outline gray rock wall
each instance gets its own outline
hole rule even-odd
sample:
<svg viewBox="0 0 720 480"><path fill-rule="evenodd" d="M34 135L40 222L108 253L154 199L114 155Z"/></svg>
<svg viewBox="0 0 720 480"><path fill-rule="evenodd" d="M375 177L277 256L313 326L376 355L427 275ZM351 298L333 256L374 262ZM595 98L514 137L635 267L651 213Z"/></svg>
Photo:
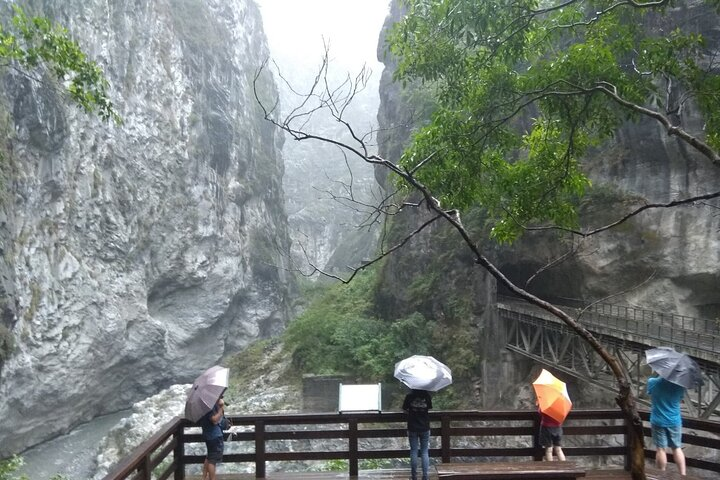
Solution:
<svg viewBox="0 0 720 480"><path fill-rule="evenodd" d="M101 64L111 84L111 95L123 120L123 125L106 124L80 111L54 89L7 70L2 71L1 127L7 142L1 167L3 186L0 207L2 325L14 344L0 370L0 458L100 414L118 410L169 385L190 382L198 373L257 338L281 331L289 316L287 294L291 284L282 267L289 244L283 201L280 137L263 121L252 94L253 75L268 53L258 10L252 0L68 0L61 2L30 2L29 11L47 16L66 26L87 53ZM264 94L276 92L271 80L262 80L260 87Z"/></svg>
<svg viewBox="0 0 720 480"><path fill-rule="evenodd" d="M534 293L555 301L595 301L614 294L610 302L688 315L715 318L720 317L720 214L720 203L716 200L680 208L656 210L644 213L634 220L582 243L576 255L537 276L526 286ZM531 381L533 362L506 351L497 318L493 314L495 281L471 263L469 252L448 241L427 240L438 233L437 229L427 233L387 261L378 301L385 311L405 313L419 309L438 322L450 295L460 296L471 305L471 320L460 328L475 324L479 331L468 329L468 335L477 336L478 356L482 359L476 381L477 405L485 407L508 405L508 400L521 398L517 386ZM720 172L706 160L667 136L651 121L625 125L616 135L614 141L604 146L584 163L595 187L591 197L596 203L582 205L583 225L601 226L646 203L663 202L714 191L720 183ZM391 82L394 60L384 56L384 41L381 36L379 54L386 66L380 88L381 104L379 115L381 155L390 160L398 159L412 129L425 115L422 110L428 106L411 100L414 86L407 90ZM509 277L522 287L540 269L569 251L573 243L555 234L527 234L510 248L484 243L485 251ZM672 11L673 20L683 19L708 38L708 53L716 52L720 42L718 15L699 10L698 2L689 2ZM597 395L590 386L577 384L577 406L615 406L609 394ZM434 276L443 280L431 295L419 299L406 293L414 281ZM703 118L689 105L680 114L681 123L692 132L702 136ZM408 212L394 223L394 228L407 232L423 219ZM465 226L480 232L484 219L472 211L463 216ZM402 14L395 1L385 28ZM381 183L385 181L386 171L378 170L375 174ZM663 23L654 18L653 28L661 28Z"/></svg>
<svg viewBox="0 0 720 480"><path fill-rule="evenodd" d="M648 210L618 227L582 241L575 237L573 247L570 238L544 234L530 234L512 248L501 251L499 260L515 281L523 283L539 268L575 247L576 255L537 276L530 285L530 289L548 298L586 303L606 298L608 302L703 318L720 318L720 214L720 201L715 199L668 209L663 208ZM590 199L581 209L581 223L589 229L603 226L644 205L664 203L719 191L720 169L686 144L668 136L657 122L642 119L625 125L616 132L615 137L582 162L593 183ZM707 43L706 51L709 63L720 47L720 17L700 2L690 1L671 9L668 18L648 18L648 28L670 30L669 21L703 35ZM702 138L704 122L702 116L692 102L687 103L670 118L692 134ZM661 85L659 91L670 91L670 105L683 94L676 86Z"/></svg>

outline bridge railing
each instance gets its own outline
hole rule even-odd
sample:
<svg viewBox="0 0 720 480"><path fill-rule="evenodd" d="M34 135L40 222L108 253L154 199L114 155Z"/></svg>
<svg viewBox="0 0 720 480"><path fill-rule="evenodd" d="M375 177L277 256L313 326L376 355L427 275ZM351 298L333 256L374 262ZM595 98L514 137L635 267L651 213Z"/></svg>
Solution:
<svg viewBox="0 0 720 480"><path fill-rule="evenodd" d="M596 313L601 315L605 315L628 318L640 322L647 322L657 325L707 333L710 334L716 334L720 333L720 321L716 320L699 318L664 312L653 311L629 306L601 303L590 305L587 311Z"/></svg>
<svg viewBox="0 0 720 480"><path fill-rule="evenodd" d="M625 335L634 335L652 340L657 344L672 344L681 346L692 355L707 359L715 359L720 351L720 333L717 321L660 312L619 305L599 303L584 309L571 306L556 305L574 317L578 316L582 310L579 322L587 327L597 327L614 332L621 338ZM538 308L515 297L498 295L498 301L519 308L523 308L532 311ZM544 315L551 315L544 311Z"/></svg>
<svg viewBox="0 0 720 480"><path fill-rule="evenodd" d="M345 461L350 476L356 476L366 460L376 466L378 461L406 461L408 456L404 413L389 413L259 415L231 416L235 432L227 441L223 464L242 464L258 478L265 478L268 465L277 470L288 470L280 465L287 462L319 462L318 470L329 461ZM501 457L507 460L539 460L544 452L537 446L538 416L534 411L431 411L432 430L430 456L444 463L464 459ZM103 480L148 480L185 479L187 465L202 464L204 460L204 446L197 428L184 419L174 418L118 464ZM627 448L626 427L619 410L573 410L564 425L564 451L567 457L582 457L584 462L616 463L627 467ZM686 449L687 466L720 473L720 448L720 422L688 420L683 442L693 448ZM646 449L646 457L653 458L654 452ZM645 435L650 436L649 428L645 428Z"/></svg>
<svg viewBox="0 0 720 480"><path fill-rule="evenodd" d="M626 318L641 322L646 322L661 326L672 327L711 334L720 334L720 319L711 319L694 317L623 305L600 302L586 306L583 302L567 300L563 302L550 302L560 306L566 306L578 311L585 309L586 314L593 312L602 315ZM498 301L523 301L515 296L498 294Z"/></svg>

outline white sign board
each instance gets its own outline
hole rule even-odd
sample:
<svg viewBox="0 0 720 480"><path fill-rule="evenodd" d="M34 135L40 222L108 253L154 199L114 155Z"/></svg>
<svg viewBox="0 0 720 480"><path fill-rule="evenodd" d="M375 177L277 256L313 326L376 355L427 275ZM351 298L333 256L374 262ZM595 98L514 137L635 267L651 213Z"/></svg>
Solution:
<svg viewBox="0 0 720 480"><path fill-rule="evenodd" d="M345 385L340 382L339 389L339 404L338 411L341 413L346 412L381 411L381 384L353 385Z"/></svg>

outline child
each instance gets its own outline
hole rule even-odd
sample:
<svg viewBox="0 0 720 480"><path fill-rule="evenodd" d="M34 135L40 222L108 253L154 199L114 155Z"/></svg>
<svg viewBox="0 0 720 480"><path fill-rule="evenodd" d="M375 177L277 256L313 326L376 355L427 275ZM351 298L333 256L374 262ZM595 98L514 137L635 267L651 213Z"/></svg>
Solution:
<svg viewBox="0 0 720 480"><path fill-rule="evenodd" d="M562 423L543 413L538 410L541 416L539 439L539 443L545 450L544 460L553 461L553 452L561 462L566 460L566 459L561 447L562 429Z"/></svg>

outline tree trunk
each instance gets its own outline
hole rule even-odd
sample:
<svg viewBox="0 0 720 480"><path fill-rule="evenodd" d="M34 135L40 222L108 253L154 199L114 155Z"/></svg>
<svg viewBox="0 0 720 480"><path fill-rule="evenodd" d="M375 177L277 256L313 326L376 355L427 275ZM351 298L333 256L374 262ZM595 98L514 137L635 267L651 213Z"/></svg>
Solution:
<svg viewBox="0 0 720 480"><path fill-rule="evenodd" d="M631 390L630 385L621 385L619 395L615 400L623 413L626 424L629 462L631 476L633 480L646 480L645 471L644 438L642 421L637 411L635 400Z"/></svg>

